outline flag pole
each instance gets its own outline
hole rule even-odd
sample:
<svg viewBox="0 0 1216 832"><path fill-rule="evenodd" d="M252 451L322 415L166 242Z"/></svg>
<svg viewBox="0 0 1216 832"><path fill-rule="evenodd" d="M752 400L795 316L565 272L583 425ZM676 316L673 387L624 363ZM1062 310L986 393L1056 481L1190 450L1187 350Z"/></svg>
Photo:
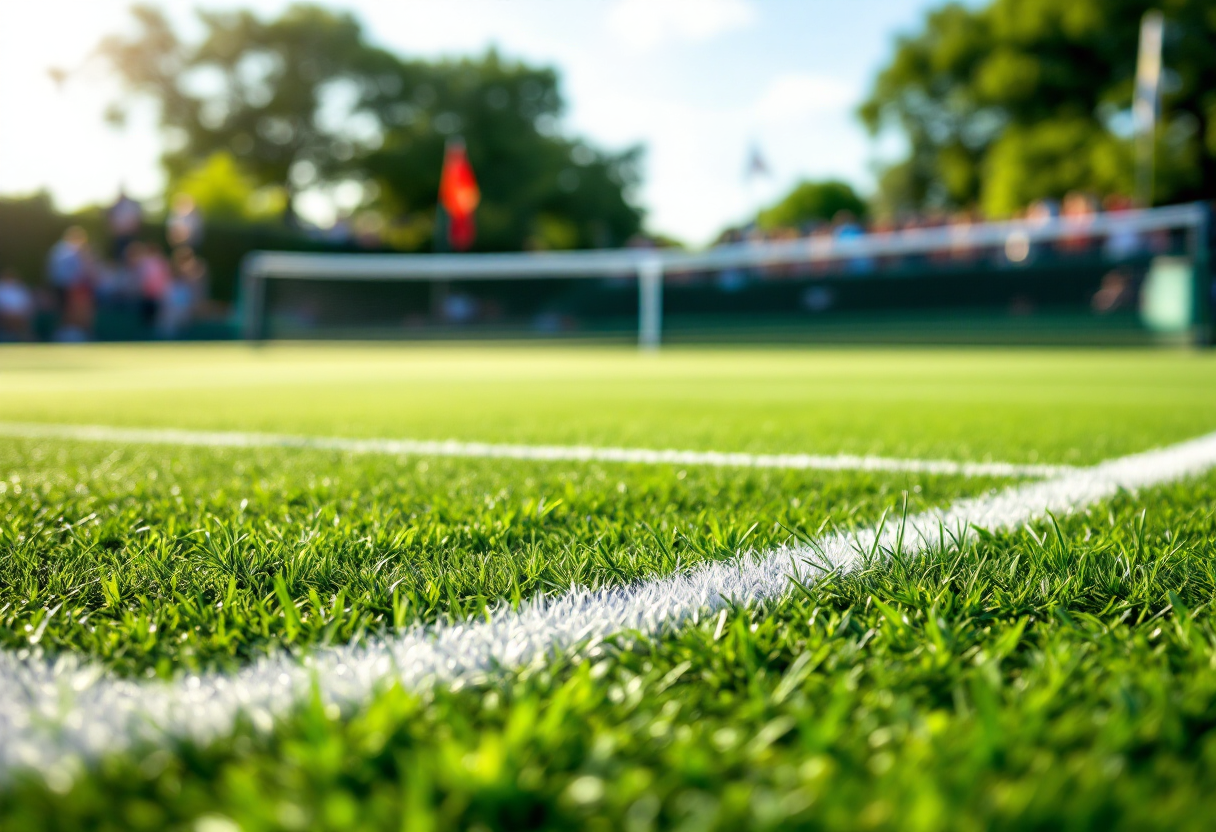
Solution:
<svg viewBox="0 0 1216 832"><path fill-rule="evenodd" d="M744 176L748 207L748 225L754 224L763 205L763 200L756 183L758 179L770 177L771 172L767 162L762 154L758 143L753 142L749 154Z"/></svg>
<svg viewBox="0 0 1216 832"><path fill-rule="evenodd" d="M1136 136L1136 200L1141 208L1152 207L1155 175L1155 148L1156 130L1160 109L1160 83L1162 67L1162 50L1164 18L1160 11L1150 10L1143 15L1140 33L1135 92L1133 104L1133 114Z"/></svg>

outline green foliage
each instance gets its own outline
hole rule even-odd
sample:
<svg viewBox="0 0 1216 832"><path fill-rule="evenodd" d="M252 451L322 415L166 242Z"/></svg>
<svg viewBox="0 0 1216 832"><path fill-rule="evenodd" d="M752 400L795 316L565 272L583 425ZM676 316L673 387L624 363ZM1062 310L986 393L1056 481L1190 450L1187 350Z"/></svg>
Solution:
<svg viewBox="0 0 1216 832"><path fill-rule="evenodd" d="M760 212L756 221L762 229L797 228L811 221L830 221L843 211L849 213L858 218L863 218L867 212L867 206L848 183L835 180L813 182L804 180L796 185L788 194L775 204Z"/></svg>
<svg viewBox="0 0 1216 832"><path fill-rule="evenodd" d="M921 32L900 38L894 57L878 77L860 113L872 131L894 126L905 134L911 146L910 156L883 175L878 200L883 211L979 204L992 216L1006 216L1036 198L1063 196L1068 190L1131 194L1133 173L1128 136L1140 20L1148 9L1161 9L1167 21L1163 115L1158 136L1156 202L1211 198L1216 190L1216 53L1211 49L1216 23L1206 0L1079 0L1063 4L1049 0L995 0L978 9L952 2L928 14Z"/></svg>
<svg viewBox="0 0 1216 832"><path fill-rule="evenodd" d="M357 82L372 64L392 59L366 45L359 25L350 15L330 12L316 6L292 5L277 19L265 22L248 11L199 12L204 35L199 43L186 43L175 33L164 14L150 5L131 9L140 30L135 38L107 37L100 48L132 90L150 95L160 104L163 123L177 147L165 156L165 165L172 176L179 176L217 152L232 152L259 184L293 185L292 170L313 170L315 174L332 172L356 150L342 124L319 117L326 95L332 95L336 84Z"/></svg>
<svg viewBox="0 0 1216 832"><path fill-rule="evenodd" d="M626 199L638 180L639 149L616 155L600 152L585 143L564 138L557 131L563 105L555 71L507 61L492 50L481 58L424 63L408 61L380 78L377 89L368 94L367 104L384 126L384 146L368 154L363 166L384 191L386 204L396 211L434 213L445 144L450 136L462 135L483 196L477 214L479 249L568 248L621 245L640 228L640 214Z"/></svg>
<svg viewBox="0 0 1216 832"><path fill-rule="evenodd" d="M1035 198L1060 195L1079 189L1100 194L1125 194L1130 192L1130 173L1134 168L1133 154L1129 144L1106 132L1095 134L1088 120L1081 118L1062 118L1027 126L1010 125L1000 139L994 143L982 165L983 192L982 205L990 216L1009 216Z"/></svg>
<svg viewBox="0 0 1216 832"><path fill-rule="evenodd" d="M190 195L204 216L214 220L241 221L265 221L281 216L285 207L285 197L281 189L270 186L259 189L250 176L241 170L232 154L226 151L217 151L171 184L170 191Z"/></svg>
<svg viewBox="0 0 1216 832"><path fill-rule="evenodd" d="M425 61L404 59L370 45L354 17L309 5L292 5L276 19L264 20L247 11L199 13L204 35L198 43L182 41L162 13L148 6L133 9L140 30L134 38L108 37L100 48L132 91L157 100L171 149L163 159L173 184L217 159L235 159L237 171L223 172L227 190L247 178L247 186L285 188L289 197L303 189L349 182L363 186L365 204L399 220L389 238L402 248L426 247L434 223L444 144L452 135L463 135L484 197L477 216L479 249L562 248L621 245L640 228L641 213L629 200L638 178L639 149L611 155L559 134L562 104L555 71L502 60L493 50L480 59Z"/></svg>
<svg viewBox="0 0 1216 832"><path fill-rule="evenodd" d="M1210 477L1136 497L1122 495L1106 508L1020 532L981 538L961 550L910 558L881 557L855 573L826 580L764 608L733 609L663 641L620 636L597 650L480 687L415 695L393 688L349 714L307 703L268 734L245 725L208 747L184 746L117 755L70 781L24 778L0 794L0 822L7 828L193 829L796 829L835 830L1206 829L1215 810L1216 624L1211 546L1216 482Z"/></svg>

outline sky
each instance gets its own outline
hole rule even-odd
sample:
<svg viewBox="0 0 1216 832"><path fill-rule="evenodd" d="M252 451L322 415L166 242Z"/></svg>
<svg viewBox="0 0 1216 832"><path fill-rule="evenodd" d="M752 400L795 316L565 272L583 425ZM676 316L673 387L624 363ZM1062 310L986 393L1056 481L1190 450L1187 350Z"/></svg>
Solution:
<svg viewBox="0 0 1216 832"><path fill-rule="evenodd" d="M354 11L373 42L407 55L427 57L473 54L494 46L507 56L558 68L567 105L564 129L613 151L641 143L645 148L644 182L639 194L649 228L695 244L705 243L726 225L740 221L803 178L843 178L865 191L873 185L875 163L900 154L898 137L870 138L854 114L877 71L891 55L897 34L912 31L937 0L440 0L326 0L325 5ZM85 60L101 36L128 28L130 0L0 0L0 195L48 190L62 209L112 200L121 183L135 196L154 199L164 192L156 114L151 106L140 107L122 130L106 125L102 113L118 91L113 78ZM197 30L192 9L246 7L270 16L284 9L288 0L164 0L160 4L187 34ZM332 220L333 206L319 195L307 201L306 213L321 223ZM757 147L770 172L768 176L745 176L752 149ZM51 67L80 70L58 89L46 71Z"/></svg>

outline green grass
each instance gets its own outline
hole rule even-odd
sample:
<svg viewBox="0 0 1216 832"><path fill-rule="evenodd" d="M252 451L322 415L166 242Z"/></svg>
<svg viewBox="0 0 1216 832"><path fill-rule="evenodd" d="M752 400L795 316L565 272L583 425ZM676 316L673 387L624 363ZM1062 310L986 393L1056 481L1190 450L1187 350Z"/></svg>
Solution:
<svg viewBox="0 0 1216 832"><path fill-rule="evenodd" d="M86 653L125 673L160 673L233 666L276 645L299 647L348 641L441 616L465 618L493 605L568 590L571 586L600 587L666 574L753 547L767 549L827 525L873 524L884 511L923 508L996 483L988 480L814 472L441 459L422 460L295 450L174 448L25 440L0 443L0 476L6 476L0 511L0 646Z"/></svg>
<svg viewBox="0 0 1216 832"><path fill-rule="evenodd" d="M0 419L294 432L335 435L465 439L793 452L838 452L1072 463L1088 463L1216 429L1216 355L1146 351L682 349L647 357L629 349L376 346L275 346L255 351L244 347L151 345L142 347L6 348L0 357Z"/></svg>
<svg viewBox="0 0 1216 832"><path fill-rule="evenodd" d="M1205 829L1216 808L1216 474L1098 505L1092 511L926 557L882 558L765 606L735 609L664 640L621 634L595 656L575 656L458 692L389 690L345 714L307 703L267 733L242 725L208 747L181 745L118 753L71 777L26 775L0 786L0 829L273 829ZM579 586L619 584L778 544L826 524L868 524L907 498L912 511L1002 485L996 481L918 476L359 456L312 450L187 448L0 438L0 649L84 653L120 674L173 676L199 668L233 668L268 650L343 642ZM1216 361L1206 355L1131 351L684 350L650 357L604 349L349 347L0 349L0 419L374 436L905 455L1086 463L1183 439L1216 429Z"/></svg>
<svg viewBox="0 0 1216 832"><path fill-rule="evenodd" d="M1176 486L1028 531L978 540L958 553L877 562L765 608L739 609L665 641L620 637L600 659L565 662L485 687L418 697L395 689L346 716L307 706L268 736L243 728L211 747L181 747L116 757L55 792L35 778L14 785L0 800L0 822L5 828L386 829L478 828L497 829L1206 829L1216 809L1216 569L1211 558L1216 477Z"/></svg>

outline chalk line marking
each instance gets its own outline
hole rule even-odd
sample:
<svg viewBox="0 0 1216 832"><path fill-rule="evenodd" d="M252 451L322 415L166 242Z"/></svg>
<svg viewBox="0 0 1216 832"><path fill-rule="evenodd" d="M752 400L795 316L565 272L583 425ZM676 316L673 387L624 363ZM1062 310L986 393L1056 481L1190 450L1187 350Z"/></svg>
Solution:
<svg viewBox="0 0 1216 832"><path fill-rule="evenodd" d="M1215 433L1165 448L1120 458L1044 481L1029 483L909 517L900 529L889 524L852 534L830 534L811 547L778 549L624 587L590 591L577 589L553 599L536 599L515 610L503 608L482 620L412 627L397 636L372 640L366 644L317 649L302 659L275 653L231 674L189 675L170 682L122 679L79 657L63 656L50 661L18 652L0 652L0 777L27 765L52 777L68 777L83 762L142 743L181 737L204 742L231 729L239 713L263 729L315 689L326 704L356 706L391 682L418 689L437 684L459 687L547 660L555 655L629 629L659 636L733 602L744 603L778 597L788 590L792 575L806 582L821 574L807 559L844 571L856 567L865 551L902 549L913 553L972 535L974 526L993 531L1010 530L1052 513L1061 515L1082 509L1119 492L1171 482L1216 467Z"/></svg>
<svg viewBox="0 0 1216 832"><path fill-rule="evenodd" d="M195 431L169 428L126 428L109 426L0 422L0 438L50 438L83 441L213 447L268 447L330 450L362 454L554 461L602 462L655 465L664 464L698 466L804 470L901 472L978 477L1038 478L1057 476L1076 469L1070 466L997 462L969 462L846 455L766 454L580 446L502 444L448 440L427 440L325 437L260 433Z"/></svg>

